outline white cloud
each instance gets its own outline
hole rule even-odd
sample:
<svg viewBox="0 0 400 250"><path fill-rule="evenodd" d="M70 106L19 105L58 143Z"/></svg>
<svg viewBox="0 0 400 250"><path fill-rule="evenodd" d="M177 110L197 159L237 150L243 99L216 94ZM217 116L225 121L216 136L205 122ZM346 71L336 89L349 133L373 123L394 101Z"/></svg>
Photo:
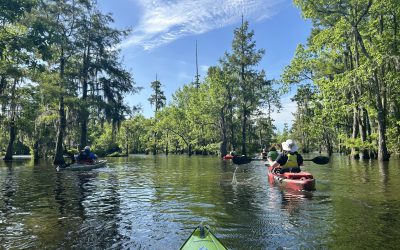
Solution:
<svg viewBox="0 0 400 250"><path fill-rule="evenodd" d="M124 48L134 46L140 46L147 50L151 50L157 47L171 42L184 36L204 33L214 29L237 23L241 18L242 13L246 19L253 19L257 21L270 17L274 14L273 7L283 0L183 0L133 0L139 5L142 12L138 25L134 26L132 35L124 42L119 46Z"/></svg>

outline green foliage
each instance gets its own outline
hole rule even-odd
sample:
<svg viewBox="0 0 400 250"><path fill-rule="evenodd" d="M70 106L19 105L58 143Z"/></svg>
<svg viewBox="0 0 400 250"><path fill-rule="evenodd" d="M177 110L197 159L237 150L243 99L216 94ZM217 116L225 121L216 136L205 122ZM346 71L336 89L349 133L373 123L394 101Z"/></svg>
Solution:
<svg viewBox="0 0 400 250"><path fill-rule="evenodd" d="M399 117L396 107L399 102L399 95L391 95L398 90L398 64L391 60L399 57L399 35L397 31L400 9L397 1L366 1L350 0L342 1L320 0L294 0L295 4L300 8L304 17L310 19L313 24L313 29L307 44L298 46L296 53L290 65L286 67L282 77L283 82L287 84L302 84L294 100L299 104L293 129L294 135L298 140L305 142L305 138L317 142L315 146L309 145L312 149L321 144L326 146L329 153L336 147L343 146L353 151L366 150L377 150L379 159L384 160L388 159L387 148L392 149L393 142L389 138L397 138L398 129L391 129L394 120ZM308 93L304 91L308 88L313 91Z"/></svg>
<svg viewBox="0 0 400 250"><path fill-rule="evenodd" d="M155 109L155 113L165 106L166 102L166 98L163 91L161 89L162 85L161 85L160 81L156 80L151 83L151 86L154 91L154 92L150 97L149 99L148 99L151 105L154 105Z"/></svg>
<svg viewBox="0 0 400 250"><path fill-rule="evenodd" d="M20 140L31 148L31 152L35 157L44 157L53 154L61 163L64 148L76 148L79 144L84 145L92 143L99 138L97 145L105 145L110 139L114 144L108 144L104 151L117 146L115 142L118 127L130 110L123 100L125 93L135 93L140 89L135 87L131 74L122 67L119 55L120 51L113 48L128 34L127 31L114 29L112 17L99 11L95 1L63 1L10 0L0 2L0 104L3 109L0 116L0 127L5 143L9 137L9 145L16 140ZM109 123L111 130L111 138L93 135L103 130L105 123ZM95 129L89 133L90 141L86 137L88 127ZM16 133L7 134L12 127Z"/></svg>
<svg viewBox="0 0 400 250"><path fill-rule="evenodd" d="M89 137L93 138L93 141L91 149L94 152L99 156L105 156L110 152L114 150L112 149L118 148L118 144L114 141L113 135L112 126L106 123L103 129L99 128L98 127L99 131L97 131Z"/></svg>

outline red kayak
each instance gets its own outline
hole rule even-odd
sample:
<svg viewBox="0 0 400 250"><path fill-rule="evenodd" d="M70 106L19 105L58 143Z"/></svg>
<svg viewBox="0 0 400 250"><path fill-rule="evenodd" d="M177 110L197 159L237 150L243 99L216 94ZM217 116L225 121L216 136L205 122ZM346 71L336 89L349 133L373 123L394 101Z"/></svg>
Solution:
<svg viewBox="0 0 400 250"><path fill-rule="evenodd" d="M287 188L294 189L292 190L300 191L304 190L309 191L315 190L315 180L312 175L311 173L302 171L298 173L292 173L288 172L283 174L272 173L272 167L268 165L268 178L270 183L276 183L281 186Z"/></svg>
<svg viewBox="0 0 400 250"><path fill-rule="evenodd" d="M228 160L233 158L233 155L227 155L223 156L224 161L225 160Z"/></svg>

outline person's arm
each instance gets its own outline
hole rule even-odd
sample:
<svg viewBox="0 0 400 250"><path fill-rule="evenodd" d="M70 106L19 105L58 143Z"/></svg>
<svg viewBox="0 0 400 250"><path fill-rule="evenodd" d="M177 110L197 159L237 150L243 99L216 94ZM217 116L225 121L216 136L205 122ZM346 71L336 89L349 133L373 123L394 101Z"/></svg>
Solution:
<svg viewBox="0 0 400 250"><path fill-rule="evenodd" d="M302 155L298 154L297 155L297 161L299 166L304 166L303 161L303 159Z"/></svg>
<svg viewBox="0 0 400 250"><path fill-rule="evenodd" d="M90 153L90 157L92 160L96 160L97 159L97 155L96 155L92 152Z"/></svg>
<svg viewBox="0 0 400 250"><path fill-rule="evenodd" d="M272 158L270 154L267 155L267 160L269 164L269 166L270 164L272 167L275 162Z"/></svg>
<svg viewBox="0 0 400 250"><path fill-rule="evenodd" d="M276 161L270 163L273 169L281 167L280 166L280 164Z"/></svg>
<svg viewBox="0 0 400 250"><path fill-rule="evenodd" d="M272 166L274 161L273 161L271 156L271 152L268 152L267 156L267 160L270 166L271 165Z"/></svg>
<svg viewBox="0 0 400 250"><path fill-rule="evenodd" d="M274 168L279 168L281 166L283 159L283 155L281 154L279 154L275 161L272 161L272 160L270 157L271 161L270 163L274 170Z"/></svg>

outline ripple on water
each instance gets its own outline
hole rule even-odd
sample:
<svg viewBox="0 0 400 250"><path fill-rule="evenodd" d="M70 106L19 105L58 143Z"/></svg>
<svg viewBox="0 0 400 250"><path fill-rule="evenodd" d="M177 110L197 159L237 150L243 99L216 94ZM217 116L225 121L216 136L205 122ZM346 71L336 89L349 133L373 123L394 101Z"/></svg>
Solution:
<svg viewBox="0 0 400 250"><path fill-rule="evenodd" d="M399 205L400 171L397 165L384 166L354 162L334 158L328 167L310 165L306 168L317 178L317 190L309 194L292 192L269 185L264 166L254 164L249 167L236 169L236 185L231 185L235 166L220 161L214 157L181 157L177 156L161 157L145 156L136 158L110 160L109 167L85 172L55 172L50 164L33 167L20 166L15 168L0 167L0 235L2 247L24 249L178 249L198 224L202 222L211 226L217 236L231 249L326 249L338 246L348 249L362 249L379 245L383 248L390 248L389 244L400 245L400 231L397 226L400 219Z"/></svg>

